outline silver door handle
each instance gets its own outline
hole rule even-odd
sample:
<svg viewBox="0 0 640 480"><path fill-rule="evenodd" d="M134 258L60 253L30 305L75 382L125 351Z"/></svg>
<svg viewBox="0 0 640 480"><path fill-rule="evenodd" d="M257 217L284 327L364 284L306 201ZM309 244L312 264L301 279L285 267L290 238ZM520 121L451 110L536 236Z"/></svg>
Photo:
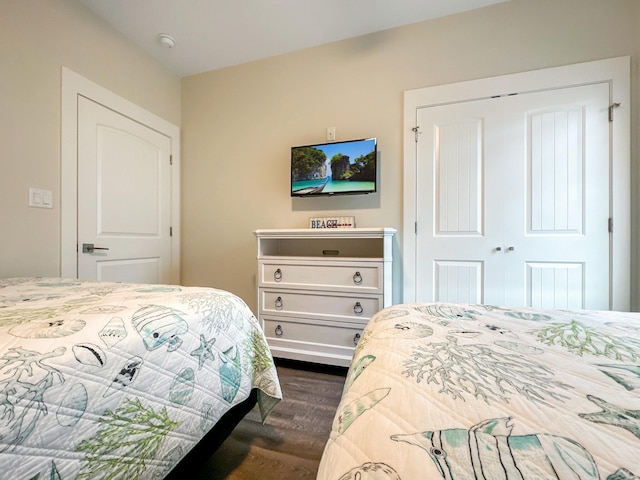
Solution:
<svg viewBox="0 0 640 480"><path fill-rule="evenodd" d="M495 251L499 251L498 252L502 251L502 247L499 246L495 248Z"/></svg>
<svg viewBox="0 0 640 480"><path fill-rule="evenodd" d="M94 253L95 250L100 250L105 251L110 249L106 247L95 247L94 244L90 243L83 243L82 248L82 253Z"/></svg>
<svg viewBox="0 0 640 480"><path fill-rule="evenodd" d="M515 247L511 246L506 250L510 251L514 251L515 249Z"/></svg>

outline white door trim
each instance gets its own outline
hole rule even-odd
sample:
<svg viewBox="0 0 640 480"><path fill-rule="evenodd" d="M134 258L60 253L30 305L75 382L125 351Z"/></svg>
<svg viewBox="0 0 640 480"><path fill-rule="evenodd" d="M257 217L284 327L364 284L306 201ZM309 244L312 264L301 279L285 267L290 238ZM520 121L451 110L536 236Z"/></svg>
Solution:
<svg viewBox="0 0 640 480"><path fill-rule="evenodd" d="M614 221L614 228L610 245L611 270L610 281L610 309L625 311L630 309L631 248L630 201L630 56L609 59L451 84L406 91L404 97L404 197L403 241L404 271L403 302L414 302L416 298L416 231L417 205L416 162L417 156L415 134L412 130L416 126L417 108L486 98L513 93L537 91L605 82L610 82L612 95L609 102L621 104L614 112L615 121L611 123L611 157L610 214Z"/></svg>
<svg viewBox="0 0 640 480"><path fill-rule="evenodd" d="M77 190L78 186L77 169L77 148L78 96L84 96L155 130L171 138L171 153L173 161L171 193L171 214L173 230L172 245L171 283L180 283L180 141L179 128L154 114L64 67L62 68L61 135L61 253L60 275L69 278L77 278Z"/></svg>

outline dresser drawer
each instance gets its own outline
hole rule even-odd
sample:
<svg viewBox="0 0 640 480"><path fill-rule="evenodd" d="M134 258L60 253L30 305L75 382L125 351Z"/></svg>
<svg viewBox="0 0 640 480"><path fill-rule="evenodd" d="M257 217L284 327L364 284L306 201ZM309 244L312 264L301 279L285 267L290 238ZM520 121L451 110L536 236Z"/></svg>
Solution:
<svg viewBox="0 0 640 480"><path fill-rule="evenodd" d="M383 262L356 263L338 262L332 263L324 261L307 263L259 262L259 285L264 286L283 288L297 288L310 289L321 288L339 291L360 291L372 293L381 293L383 289Z"/></svg>
<svg viewBox="0 0 640 480"><path fill-rule="evenodd" d="M292 347L291 342L296 342L295 348L309 348L318 349L319 345L353 349L359 342L364 326L360 327L346 326L341 327L318 324L304 323L280 319L273 319L269 318L264 320L263 325L265 335L268 339L270 345L277 345L284 346L288 344Z"/></svg>
<svg viewBox="0 0 640 480"><path fill-rule="evenodd" d="M260 315L265 314L321 318L362 323L367 321L375 313L383 308L382 295L352 295L329 292L322 292L318 291L312 292L264 289L260 288L259 308Z"/></svg>

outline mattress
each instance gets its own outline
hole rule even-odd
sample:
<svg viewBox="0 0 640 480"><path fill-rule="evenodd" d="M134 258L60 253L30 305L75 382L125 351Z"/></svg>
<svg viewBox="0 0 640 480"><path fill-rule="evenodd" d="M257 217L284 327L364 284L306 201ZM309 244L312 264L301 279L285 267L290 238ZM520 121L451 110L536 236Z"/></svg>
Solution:
<svg viewBox="0 0 640 480"><path fill-rule="evenodd" d="M437 303L394 305L372 317L355 352L317 477L322 480L373 479L488 479L638 479L640 474L640 315L635 313L545 310Z"/></svg>
<svg viewBox="0 0 640 480"><path fill-rule="evenodd" d="M162 479L230 409L248 399L255 389L263 420L282 397L275 366L261 329L251 311L241 299L228 292L211 288L94 282L52 278L19 278L0 280L0 473L16 479Z"/></svg>

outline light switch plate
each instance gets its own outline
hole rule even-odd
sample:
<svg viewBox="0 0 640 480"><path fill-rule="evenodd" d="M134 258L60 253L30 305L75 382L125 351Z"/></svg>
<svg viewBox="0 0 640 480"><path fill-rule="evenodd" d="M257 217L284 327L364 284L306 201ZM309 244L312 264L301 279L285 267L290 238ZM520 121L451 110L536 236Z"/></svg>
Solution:
<svg viewBox="0 0 640 480"><path fill-rule="evenodd" d="M53 208L53 202L52 191L34 188L29 188L29 206L37 208Z"/></svg>

